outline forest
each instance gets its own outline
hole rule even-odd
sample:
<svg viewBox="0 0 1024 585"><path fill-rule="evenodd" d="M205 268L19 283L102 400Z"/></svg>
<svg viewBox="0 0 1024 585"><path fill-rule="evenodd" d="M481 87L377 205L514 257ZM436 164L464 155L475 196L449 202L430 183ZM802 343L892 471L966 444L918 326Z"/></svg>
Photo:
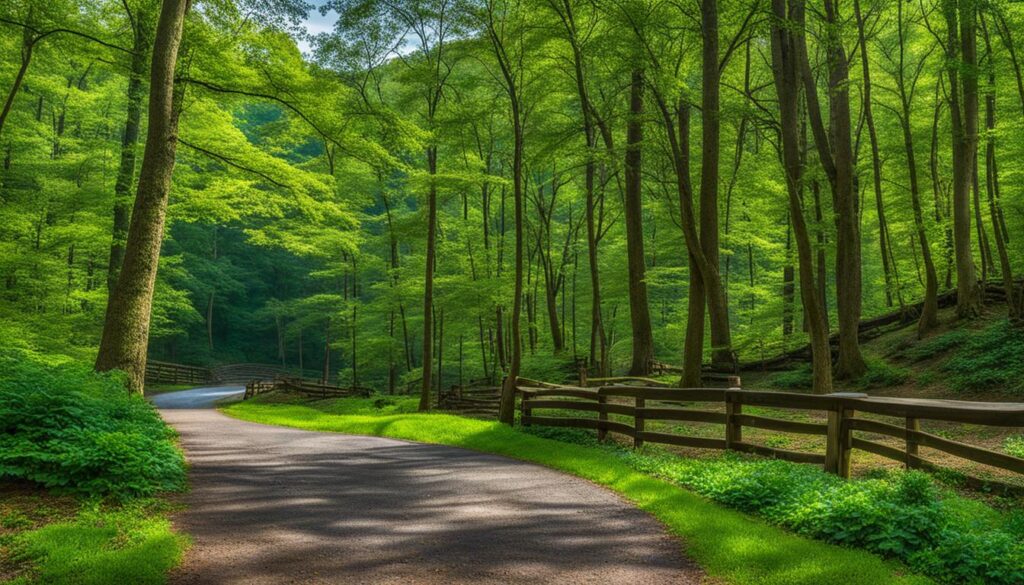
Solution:
<svg viewBox="0 0 1024 585"><path fill-rule="evenodd" d="M685 3L641 0L269 0L8 0L0 10L0 157L0 309L4 339L96 360L97 370L122 369L139 390L147 357L194 364L273 362L323 380L422 395L470 379L556 378L585 367L594 375L645 375L664 363L680 368L682 387L700 387L703 370L723 371L810 346L815 393L831 392L834 380L856 380L871 369L856 332L862 319L897 312L923 336L939 326L939 298L953 298L957 320L994 312L1020 322L1024 293L1020 290L1024 128L1024 9L1009 1L728 0ZM1001 289L1006 303L985 303L985 286Z"/></svg>

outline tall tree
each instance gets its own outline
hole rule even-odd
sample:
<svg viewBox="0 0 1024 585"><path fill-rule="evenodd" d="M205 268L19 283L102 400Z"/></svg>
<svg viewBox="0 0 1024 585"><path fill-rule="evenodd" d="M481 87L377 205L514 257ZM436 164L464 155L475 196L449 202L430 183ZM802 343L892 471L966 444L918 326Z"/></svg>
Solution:
<svg viewBox="0 0 1024 585"><path fill-rule="evenodd" d="M972 318L979 315L982 301L974 264L971 240L971 193L977 154L979 101L976 38L977 2L973 0L943 0L942 9L947 28L945 46L949 87L949 108L952 132L953 170L952 202L954 247L957 279L957 315L962 318Z"/></svg>
<svg viewBox="0 0 1024 585"><path fill-rule="evenodd" d="M174 80L185 15L189 8L190 0L163 0L155 36L151 68L147 138L120 277L109 297L103 331L95 366L97 371L120 369L128 374L130 391L141 393L144 381L153 294L162 240L168 197L175 160L179 107Z"/></svg>
<svg viewBox="0 0 1024 585"><path fill-rule="evenodd" d="M634 68L631 73L629 105L629 116L627 120L625 159L625 185L624 212L626 233L630 316L632 333L632 358L629 375L641 376L649 374L654 355L653 339L648 301L646 277L646 257L644 251L643 222L643 195L641 186L642 168L643 114L643 94L644 86L643 73L640 68Z"/></svg>
<svg viewBox="0 0 1024 585"><path fill-rule="evenodd" d="M803 0L772 0L773 21L771 35L772 70L778 101L783 165L785 171L791 223L798 254L800 291L811 341L813 390L818 393L829 393L832 388L831 355L827 321L824 317L823 300L820 296L815 280L813 253L800 196L802 174L799 140L799 89L803 75L802 68L805 61L802 48L805 16Z"/></svg>
<svg viewBox="0 0 1024 585"><path fill-rule="evenodd" d="M836 375L840 378L858 378L868 369L859 346L859 327L862 305L862 287L859 214L858 197L854 183L853 152L850 108L848 62L842 41L838 3L834 0L824 0L824 40L828 74L830 127L826 130L820 111L815 77L810 68L805 34L801 33L797 38L802 61L802 74L808 112L819 159L832 188L836 219L836 269L837 309L839 324L839 345Z"/></svg>
<svg viewBox="0 0 1024 585"><path fill-rule="evenodd" d="M141 117L143 106L143 79L145 75L150 47L152 8L147 0L143 0L134 7L126 0L123 6L130 25L132 40L127 89L127 103L121 143L120 162L115 183L115 194L113 210L113 226L107 274L108 290L114 290L124 255L124 248L130 222L131 192L135 177L137 143L139 138Z"/></svg>

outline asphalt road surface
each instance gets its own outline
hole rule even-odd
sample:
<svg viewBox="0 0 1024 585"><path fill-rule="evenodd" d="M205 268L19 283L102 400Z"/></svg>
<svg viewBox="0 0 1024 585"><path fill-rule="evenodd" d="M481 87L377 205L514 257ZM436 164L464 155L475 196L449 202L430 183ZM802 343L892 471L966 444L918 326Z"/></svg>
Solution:
<svg viewBox="0 0 1024 585"><path fill-rule="evenodd" d="M176 518L176 525L194 539L182 565L171 577L172 584L377 584L430 585L453 584L700 584L702 571L684 557L680 541L668 535L658 522L609 491L581 479L538 466L462 449L372 437L321 433L254 424L227 417L212 409L169 408L161 413L178 431L190 463L191 491L184 497L189 507ZM158 405L176 405L220 394L207 391L180 400L167 394L155 397Z"/></svg>
<svg viewBox="0 0 1024 585"><path fill-rule="evenodd" d="M217 387L208 387L172 392L168 392L152 395L147 398L159 409L192 409L213 408L218 401L236 398L240 398L245 392L245 386L219 386Z"/></svg>

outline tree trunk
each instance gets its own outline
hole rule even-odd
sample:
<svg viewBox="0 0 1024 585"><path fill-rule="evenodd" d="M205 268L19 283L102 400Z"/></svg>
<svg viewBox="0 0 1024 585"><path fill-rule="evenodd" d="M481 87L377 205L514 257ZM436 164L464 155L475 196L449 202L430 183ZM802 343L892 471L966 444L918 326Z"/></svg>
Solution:
<svg viewBox="0 0 1024 585"><path fill-rule="evenodd" d="M632 363L629 370L629 375L642 376L649 374L653 355L653 336L649 313L647 290L645 275L645 259L643 235L643 209L641 181L643 126L643 76L641 70L634 68L631 75L630 104L629 117L627 121L627 139L625 159L625 190L624 211L626 231L630 312L632 331Z"/></svg>
<svg viewBox="0 0 1024 585"><path fill-rule="evenodd" d="M125 243L129 227L131 203L131 190L134 181L137 145L139 136L142 108L142 80L146 72L146 59L148 52L142 9L135 14L134 27L134 40L127 89L127 100L126 117L121 142L120 162L114 188L115 194L113 210L113 228L107 275L108 292L114 289L123 260Z"/></svg>
<svg viewBox="0 0 1024 585"><path fill-rule="evenodd" d="M98 372L121 368L128 374L130 391L141 393L143 388L153 294L163 234L167 203L175 160L178 109L174 88L174 76L185 14L189 6L189 0L164 0L157 28L152 61L147 139L120 277L109 298L101 341L95 366Z"/></svg>
<svg viewBox="0 0 1024 585"><path fill-rule="evenodd" d="M1001 228L1001 212L999 204L999 182L995 148L996 106L995 85L996 79L993 64L989 62L988 73L988 84L985 98L986 114L986 190L996 246L999 257L1001 275L1007 300L1009 316L1013 321L1020 318L1019 305L1016 301L1016 287L1013 279L1012 268L1006 244L1006 239ZM992 48L984 14L981 19L983 36L989 60L992 60Z"/></svg>
<svg viewBox="0 0 1024 585"><path fill-rule="evenodd" d="M897 29L899 41L899 62L897 74L897 85L901 106L901 115L899 119L903 135L910 187L910 193L917 241L921 251L921 258L924 265L925 281L925 292L922 309L917 328L917 333L919 338L938 325L938 305L937 301L938 279L923 217L923 207L921 202L920 189L910 118L911 114L911 103L904 74L905 44L903 13L903 3L897 3Z"/></svg>
<svg viewBox="0 0 1024 585"><path fill-rule="evenodd" d="M976 158L978 121L978 91L975 29L976 4L969 0L959 2L951 0L943 4L947 28L947 73L950 84L949 90L953 149L953 238L957 277L957 315L961 318L974 318L980 314L981 297L974 265L971 242L971 193L974 164Z"/></svg>
<svg viewBox="0 0 1024 585"><path fill-rule="evenodd" d="M828 328L815 282L812 248L799 195L799 186L802 180L798 130L799 126L798 101L802 59L798 52L802 40L804 16L803 0L787 0L776 0L772 0L773 20L771 35L772 67L775 86L779 97L780 123L782 139L783 160L786 173L790 215L798 253L801 297L808 316L807 321L811 340L813 389L817 393L827 393L832 391L831 357Z"/></svg>
<svg viewBox="0 0 1024 585"><path fill-rule="evenodd" d="M436 174L437 146L430 146L427 150L428 171L430 175L430 185L428 191L428 217L424 291L424 305L422 383L419 407L419 411L428 411L430 407L430 401L433 358L432 354L433 348L432 330L433 324L433 284L436 250L437 194L435 179Z"/></svg>
<svg viewBox="0 0 1024 585"><path fill-rule="evenodd" d="M881 161L872 107L872 88L865 30L865 24L859 0L854 0L854 7L860 50L862 74L863 117L868 130L870 144L873 176L873 185L879 229L879 243L884 275L887 306L893 306L894 295L901 298L897 292L890 264L891 246L882 193Z"/></svg>
<svg viewBox="0 0 1024 585"><path fill-rule="evenodd" d="M701 270L701 280L706 291L705 296L708 306L712 351L712 364L721 370L735 371L738 362L732 350L728 311L725 291L720 277L718 192L720 177L720 78L719 63L718 0L703 0L701 4L702 24L702 154L700 201L700 241L706 267Z"/></svg>
<svg viewBox="0 0 1024 585"><path fill-rule="evenodd" d="M839 349L836 370L837 377L851 379L860 377L867 368L859 347L859 327L862 285L858 202L854 182L852 139L850 112L848 64L838 27L841 20L835 0L826 0L824 5L827 31L826 48L828 68L830 131L826 132L819 110L815 80L810 70L805 38L801 34L798 38L803 69L802 74L811 124L820 161L830 181L834 198L837 235L836 244L836 288L839 329Z"/></svg>

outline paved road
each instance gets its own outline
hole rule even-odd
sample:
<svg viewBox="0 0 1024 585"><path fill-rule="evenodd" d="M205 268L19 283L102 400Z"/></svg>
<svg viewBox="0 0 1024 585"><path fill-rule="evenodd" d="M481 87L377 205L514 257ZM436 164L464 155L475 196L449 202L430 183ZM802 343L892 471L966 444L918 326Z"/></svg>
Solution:
<svg viewBox="0 0 1024 585"><path fill-rule="evenodd" d="M147 398L159 409L190 409L213 408L217 402L222 400L241 397L245 391L245 386L219 386L217 387L208 387L172 392L168 392L152 395Z"/></svg>
<svg viewBox="0 0 1024 585"><path fill-rule="evenodd" d="M588 482L541 467L451 447L426 445L381 438L320 433L253 424L228 418L214 410L162 410L164 418L178 430L191 465L191 490L186 497L189 508L178 517L177 525L194 539L182 567L172 575L171 584L372 584L376 585L507 584L698 584L703 574L682 555L680 542L668 536L660 524L611 493Z"/></svg>

